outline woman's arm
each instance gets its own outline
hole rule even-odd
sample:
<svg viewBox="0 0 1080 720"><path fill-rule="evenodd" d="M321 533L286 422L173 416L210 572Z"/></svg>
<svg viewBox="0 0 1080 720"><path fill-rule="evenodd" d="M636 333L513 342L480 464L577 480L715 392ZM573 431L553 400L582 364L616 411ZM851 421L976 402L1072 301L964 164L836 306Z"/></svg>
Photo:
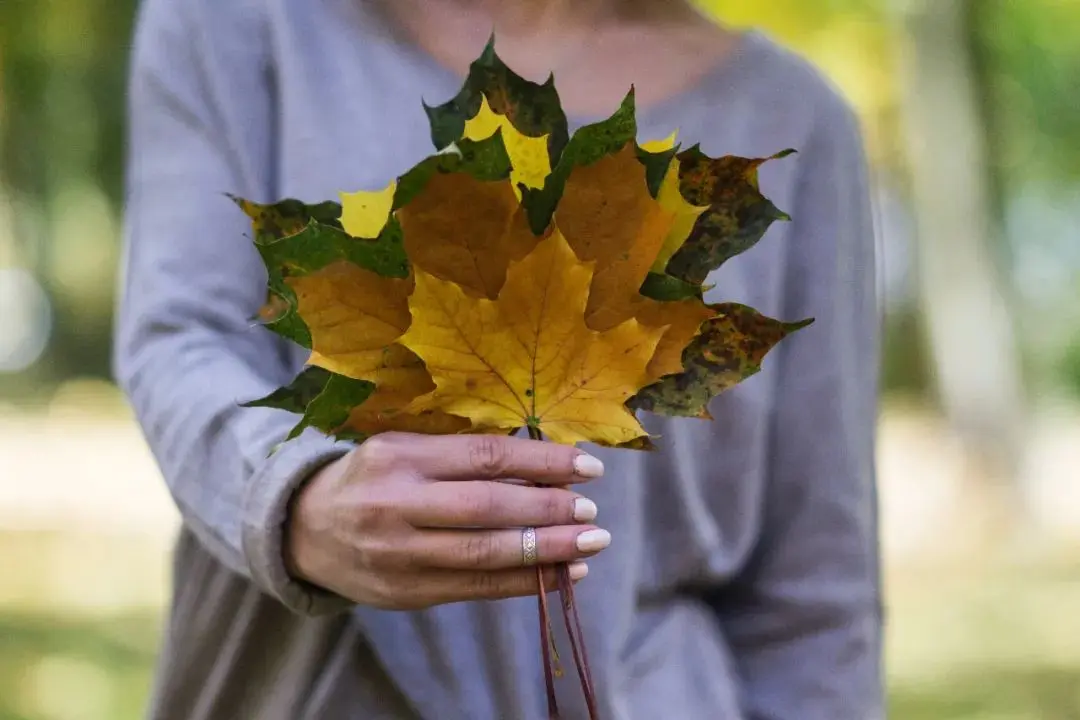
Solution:
<svg viewBox="0 0 1080 720"><path fill-rule="evenodd" d="M256 1L146 0L140 8L132 60L123 284L115 348L115 372L133 407L185 522L217 559L297 611L314 612L345 608L348 603L329 594L309 592L289 579L282 560L282 534L286 505L294 490L312 471L349 450L312 431L267 459L270 448L285 437L296 419L281 411L239 408L238 403L261 397L291 379L295 364L272 334L249 323L265 296L266 273L248 237L249 227L242 213L222 193L230 192L266 201L273 190L273 108L261 3Z"/></svg>
<svg viewBox="0 0 1080 720"><path fill-rule="evenodd" d="M753 720L873 720L884 716L880 658L882 633L874 458L878 364L879 313L875 289L876 268L867 172L857 120L843 102L830 94L811 138L796 160L802 168L790 231L784 319L816 316L815 324L782 343L777 352L778 382L761 540L753 559L733 590L722 593L721 616L741 674L747 717Z"/></svg>

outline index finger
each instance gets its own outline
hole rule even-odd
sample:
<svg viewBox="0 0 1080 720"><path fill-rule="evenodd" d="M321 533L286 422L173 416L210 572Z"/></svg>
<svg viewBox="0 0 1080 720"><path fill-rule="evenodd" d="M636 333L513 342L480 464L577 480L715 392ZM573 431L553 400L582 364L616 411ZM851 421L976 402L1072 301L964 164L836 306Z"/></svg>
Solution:
<svg viewBox="0 0 1080 720"><path fill-rule="evenodd" d="M601 460L574 447L553 443L499 435L445 435L441 436L426 436L408 444L405 454L412 466L427 478L438 480L478 480L518 479L549 485L577 484L603 475L604 469Z"/></svg>

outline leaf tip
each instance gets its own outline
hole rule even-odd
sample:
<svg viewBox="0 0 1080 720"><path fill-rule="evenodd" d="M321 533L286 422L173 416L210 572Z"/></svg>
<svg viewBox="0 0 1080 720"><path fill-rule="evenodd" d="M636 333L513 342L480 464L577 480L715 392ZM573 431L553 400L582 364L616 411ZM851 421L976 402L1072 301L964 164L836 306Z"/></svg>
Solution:
<svg viewBox="0 0 1080 720"><path fill-rule="evenodd" d="M815 323L816 318L811 317L799 321L782 324L786 336L805 328Z"/></svg>
<svg viewBox="0 0 1080 720"><path fill-rule="evenodd" d="M647 434L616 446L619 449L624 449L648 452L653 452L658 449L657 445L653 442L654 438L659 439L660 435L652 435Z"/></svg>
<svg viewBox="0 0 1080 720"><path fill-rule="evenodd" d="M483 50L477 61L479 64L489 65L493 64L498 58L496 51L496 33L493 25L491 32Z"/></svg>

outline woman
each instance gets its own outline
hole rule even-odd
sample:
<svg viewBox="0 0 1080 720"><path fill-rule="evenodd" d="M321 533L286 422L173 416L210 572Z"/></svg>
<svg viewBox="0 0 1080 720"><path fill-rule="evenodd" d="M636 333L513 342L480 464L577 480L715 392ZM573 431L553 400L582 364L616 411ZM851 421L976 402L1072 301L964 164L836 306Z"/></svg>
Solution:
<svg viewBox="0 0 1080 720"><path fill-rule="evenodd" d="M530 720L546 716L534 602L532 570L523 566L520 529L535 525L540 562L573 561L577 578L591 570L577 590L602 718L609 720L869 720L883 716L879 664L881 629L872 461L877 353L872 234L862 150L853 114L812 69L759 34L724 31L675 0L144 0L133 55L126 275L117 342L117 370L184 518L174 569L175 591L150 717L161 720L316 719ZM605 116L635 83L642 140L667 136L673 128L712 155L765 156L791 146L801 154L765 165L761 181L766 194L795 218L711 277L716 299L743 301L776 318L817 317L817 324L780 345L762 373L714 402L715 422L650 420L649 430L664 437L660 452L581 450L508 438L386 436L356 448L310 432L266 458L296 420L283 412L238 407L292 379L305 357L248 323L264 297L265 276L241 215L222 192L268 201L289 196L317 202L342 190L375 189L432 151L421 98L434 105L452 96L494 25L506 63L535 80L553 70L573 126ZM559 689L565 718L585 717L572 672Z"/></svg>

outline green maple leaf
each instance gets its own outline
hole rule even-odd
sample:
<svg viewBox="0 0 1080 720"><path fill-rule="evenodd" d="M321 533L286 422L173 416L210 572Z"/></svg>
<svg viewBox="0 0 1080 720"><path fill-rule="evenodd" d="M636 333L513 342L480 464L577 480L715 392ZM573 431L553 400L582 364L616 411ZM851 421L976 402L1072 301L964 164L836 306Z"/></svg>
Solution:
<svg viewBox="0 0 1080 720"><path fill-rule="evenodd" d="M451 150L427 158L398 178L393 205L395 211L410 203L427 185L436 174L464 173L480 181L491 182L510 178L511 166L501 132L496 132L492 137L479 141L456 139Z"/></svg>
<svg viewBox="0 0 1080 720"><path fill-rule="evenodd" d="M298 436L309 426L330 434L335 434L341 439L359 439L337 431L347 422L352 409L366 401L374 391L376 386L370 382L348 378L317 367L308 367L298 375L291 384L277 390L266 397L243 404L242 407L258 407L279 409L303 416L286 439L290 440Z"/></svg>
<svg viewBox="0 0 1080 720"><path fill-rule="evenodd" d="M495 40L493 35L482 53L470 66L468 75L459 93L449 101L436 107L424 106L430 121L433 144L440 150L456 142L463 136L466 122L477 115L484 96L496 114L507 116L520 133L532 137L548 136L548 150L553 162L561 155L569 139L568 124L552 76L543 84L534 83L523 78L507 67L495 52Z"/></svg>
<svg viewBox="0 0 1080 720"><path fill-rule="evenodd" d="M260 244L274 241L301 231L313 220L328 225L340 228L339 220L341 213L341 205L331 201L309 204L293 198L284 199L270 204L260 204L230 194L226 194L251 219L255 243Z"/></svg>

